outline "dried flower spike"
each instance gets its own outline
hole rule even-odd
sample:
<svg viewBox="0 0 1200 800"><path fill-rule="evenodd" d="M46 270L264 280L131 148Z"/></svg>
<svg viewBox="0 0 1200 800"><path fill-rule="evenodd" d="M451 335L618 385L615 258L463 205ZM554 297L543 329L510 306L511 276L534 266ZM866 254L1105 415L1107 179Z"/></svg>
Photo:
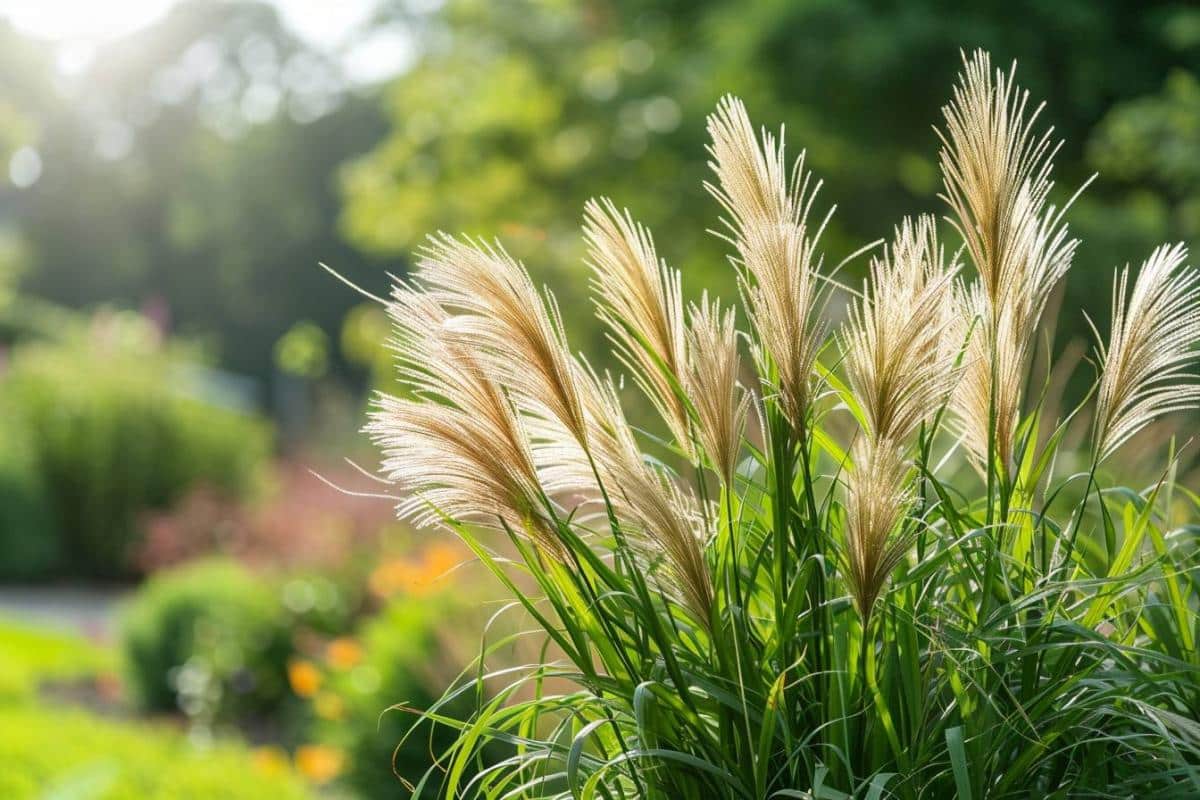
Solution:
<svg viewBox="0 0 1200 800"><path fill-rule="evenodd" d="M1035 135L1034 128L1041 106L1028 113L1028 93L1015 86L1015 66L1006 74L992 68L990 58L982 49L967 60L952 102L942 110L947 124L940 156L945 199L952 211L950 220L961 235L979 276L979 286L959 292L960 321L950 332L960 338L951 346L962 347L967 330L971 331L964 376L966 390L955 395L962 440L978 463L985 463L993 452L1005 472L1012 468L1014 438L1021 410L1024 378L1042 314L1051 293L1069 268L1079 240L1069 238L1063 215L1070 202L1060 209L1048 204L1053 157L1059 146L1051 144L1051 130Z"/></svg>
<svg viewBox="0 0 1200 800"><path fill-rule="evenodd" d="M366 430L384 452L383 473L408 493L398 507L398 515L422 526L437 524L446 517L496 528L506 525L517 532L529 534L547 550L556 551L559 545L553 527L544 514L537 473L521 422L501 387L491 378L470 349L451 334L452 316L423 290L399 284L387 309L397 330L392 346L400 355L400 375L414 396L410 399L382 395L377 399Z"/></svg>
<svg viewBox="0 0 1200 800"><path fill-rule="evenodd" d="M737 254L740 278L752 324L756 334L755 353L762 376L770 373L770 364L778 374L777 390L782 408L794 425L803 426L810 406L813 372L827 327L822 319L823 294L819 280L820 257L816 249L828 215L814 229L807 220L820 185L804 167L804 155L800 156L788 174L782 130L778 138L764 131L760 143L741 100L726 96L708 120L710 164L717 177L717 183L705 186L721 204L728 215L724 221Z"/></svg>
<svg viewBox="0 0 1200 800"><path fill-rule="evenodd" d="M685 384L695 410L698 437L709 460L725 485L731 489L750 403L750 395L739 387L740 360L737 349L736 314L732 308L723 313L716 299L710 302L706 293L700 303L692 307L687 335L688 367Z"/></svg>
<svg viewBox="0 0 1200 800"><path fill-rule="evenodd" d="M670 269L658 259L650 232L634 221L627 211L621 213L609 199L590 200L585 207L584 235L593 272L592 285L597 294L598 314L608 327L618 355L665 421L679 446L688 452L691 448L688 409L680 395L682 375L686 359L683 305L679 271Z"/></svg>
<svg viewBox="0 0 1200 800"><path fill-rule="evenodd" d="M1187 371L1194 358L1194 345L1200 338L1200 273L1184 266L1188 253L1182 244L1159 246L1143 264L1130 295L1128 291L1129 268L1122 269L1113 291L1112 328L1108 345L1098 345L1103 369L1098 392L1095 447L1097 460L1102 461L1159 415L1200 406L1200 383L1196 383L1196 375Z"/></svg>
<svg viewBox="0 0 1200 800"><path fill-rule="evenodd" d="M885 585L889 575L907 551L908 541L899 530L913 499L907 476L909 468L901 447L889 440L876 441L863 437L853 447L854 468L848 483L846 506L846 576L852 597L864 622L868 622L873 608Z"/></svg>
<svg viewBox="0 0 1200 800"><path fill-rule="evenodd" d="M943 347L953 286L952 281L957 265L947 266L944 250L938 242L935 218L923 215L914 222L907 218L896 231L894 243L870 264L870 282L860 301L854 304L841 338L850 385L866 420L866 433L873 438L906 442L920 424L944 401L957 375L953 362L957 354Z"/></svg>

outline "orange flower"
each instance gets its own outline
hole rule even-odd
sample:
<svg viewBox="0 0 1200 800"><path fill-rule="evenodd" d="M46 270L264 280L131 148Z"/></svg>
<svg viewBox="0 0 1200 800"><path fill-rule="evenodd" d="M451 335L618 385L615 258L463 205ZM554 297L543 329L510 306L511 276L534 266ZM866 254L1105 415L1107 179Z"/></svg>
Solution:
<svg viewBox="0 0 1200 800"><path fill-rule="evenodd" d="M338 695L327 692L322 692L315 697L313 703L314 712L320 718L331 721L341 720L345 714L345 703Z"/></svg>
<svg viewBox="0 0 1200 800"><path fill-rule="evenodd" d="M376 596L385 598L402 591L418 596L426 595L438 587L439 580L462 561L461 551L453 546L439 543L432 545L423 552L418 559L397 558L383 563L372 572L368 581L371 590Z"/></svg>
<svg viewBox="0 0 1200 800"><path fill-rule="evenodd" d="M344 754L340 749L326 745L304 745L297 748L294 757L297 770L310 780L318 784L326 783L336 777L342 770L344 762Z"/></svg>
<svg viewBox="0 0 1200 800"><path fill-rule="evenodd" d="M288 679L294 693L301 697L312 697L319 689L322 682L322 676L320 672L311 662L300 660L293 660L288 663Z"/></svg>
<svg viewBox="0 0 1200 800"><path fill-rule="evenodd" d="M414 570L411 564L403 559L395 559L383 563L376 568L369 577L369 585L371 590L376 596L384 598L389 597L406 588L411 581Z"/></svg>
<svg viewBox="0 0 1200 800"><path fill-rule="evenodd" d="M436 543L427 548L424 555L426 569L434 580L444 577L448 572L460 564L462 560L462 554L458 547L445 543Z"/></svg>
<svg viewBox="0 0 1200 800"><path fill-rule="evenodd" d="M340 637L331 641L326 647L326 658L330 666L338 670L345 670L350 669L360 663L363 657L363 651L361 645L351 637Z"/></svg>

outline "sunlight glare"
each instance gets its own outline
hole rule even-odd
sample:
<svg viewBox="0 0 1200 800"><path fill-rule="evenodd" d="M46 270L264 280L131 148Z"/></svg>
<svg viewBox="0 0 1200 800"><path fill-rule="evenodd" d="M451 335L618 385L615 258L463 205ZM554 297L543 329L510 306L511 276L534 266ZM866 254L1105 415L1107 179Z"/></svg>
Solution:
<svg viewBox="0 0 1200 800"><path fill-rule="evenodd" d="M56 41L68 41L96 43L110 40L149 24L161 17L171 5L171 0L116 0L106 3L83 0L0 0L0 17L10 21L22 32Z"/></svg>

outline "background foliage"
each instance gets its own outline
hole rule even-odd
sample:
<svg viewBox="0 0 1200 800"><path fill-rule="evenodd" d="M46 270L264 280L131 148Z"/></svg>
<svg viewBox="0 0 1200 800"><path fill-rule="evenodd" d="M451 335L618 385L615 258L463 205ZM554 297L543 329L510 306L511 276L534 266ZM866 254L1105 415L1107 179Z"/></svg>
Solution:
<svg viewBox="0 0 1200 800"><path fill-rule="evenodd" d="M477 654L473 651L462 652L464 642L446 631L445 619L453 619L464 625L474 624L471 616L452 592L442 591L401 596L389 604L361 630L360 640L365 655L361 666L378 679L365 681L362 670L332 670L329 691L343 703L344 715L321 724L318 737L345 750L349 759L344 781L361 797L383 800L397 795L397 775L415 784L427 769L433 754L441 753L454 741L455 732L447 726L417 725L418 717L412 709L427 709L441 697L446 676L460 674ZM469 718L475 707L475 697L465 695L444 711L460 719ZM435 797L432 789L420 797Z"/></svg>
<svg viewBox="0 0 1200 800"><path fill-rule="evenodd" d="M1200 220L1195 158L1200 62L1200 11L1179 2L972 3L760 2L753 3L520 0L379 3L375 25L404 27L416 52L411 69L380 86L351 85L336 61L294 36L268 3L191 0L148 29L99 51L84 72L60 82L48 46L1 27L9 80L0 91L0 157L32 144L41 156L43 175L29 188L2 187L8 272L20 272L22 289L83 309L102 303L167 308L172 328L204 338L227 367L270 380L275 343L298 321L313 321L336 343L342 318L357 298L333 288L315 261L330 263L372 289L384 286L381 267L402 265L427 232L441 228L503 238L543 276L560 271L564 303L582 298L580 247L573 230L587 196L609 193L656 229L679 231L663 250L684 271L686 287L732 285L717 244L702 232L713 209L698 187L704 171L702 118L724 92L737 92L764 121L787 123L791 145L810 148L816 173L827 180L825 201L842 205L829 241L833 259L886 234L903 210L940 210L934 164L939 95L928 90L930 77L954 74L961 48L986 47L1002 62L1018 59L1026 86L1053 109L1047 119L1066 142L1059 159L1060 200L1096 169L1106 178L1084 196L1073 219L1084 242L1068 300L1092 308L1107 292L1093 277L1171 237L1197 242ZM347 369L339 347L332 348L334 370Z"/></svg>
<svg viewBox="0 0 1200 800"><path fill-rule="evenodd" d="M299 800L311 796L303 781L284 766L275 775L255 773L252 757L238 746L223 744L208 752L197 752L177 730L161 729L149 734L136 727L74 711L51 713L30 708L0 708L0 755L10 767L0 773L0 794L14 800L34 800L45 797L47 790L66 796L102 797L108 800L184 800L220 797L237 800L268 796L282 800ZM252 779L233 781L230 775L255 775Z"/></svg>
<svg viewBox="0 0 1200 800"><path fill-rule="evenodd" d="M291 649L284 608L272 587L236 564L217 561L197 563L173 572L163 572L150 581L126 612L123 628L124 652L130 688L137 702L149 710L169 711L179 709L208 723L273 708L287 692L286 664Z"/></svg>
<svg viewBox="0 0 1200 800"><path fill-rule="evenodd" d="M130 574L141 514L179 500L189 488L202 484L231 497L248 497L260 476L270 450L269 429L262 422L187 393L187 376L170 356L145 340L128 342L120 324L111 324L80 341L26 346L16 354L0 387L0 404L11 428L5 487L11 499L5 510L4 534L12 550L2 571L11 577L29 577L57 573L111 577Z"/></svg>
<svg viewBox="0 0 1200 800"><path fill-rule="evenodd" d="M586 198L603 193L631 206L650 229L673 231L663 255L683 270L685 287L730 288L731 278L717 241L703 234L715 209L699 188L705 178L703 118L725 92L740 95L765 124L785 123L792 147L809 149L814 171L827 182L823 202L840 205L828 243L833 261L888 233L903 211L937 211L936 138L930 126L938 117L942 96L929 90L930 76L955 74L961 48L986 47L1002 62L1018 59L1025 87L1051 108L1047 121L1066 142L1059 159L1060 202L1097 168L1107 179L1078 205L1074 220L1084 242L1068 299L1092 308L1106 297L1095 276L1169 238L1197 238L1191 167L1179 165L1195 147L1195 73L1200 64L1200 14L1177 3L1088 2L991 4L821 2L705 3L487 3L453 0L434 14L415 18L427 48L417 67L388 87L384 98L392 129L385 141L345 170L344 230L370 252L404 255L432 229L503 237L538 268L578 275L580 247L574 228ZM573 301L583 291L557 283Z"/></svg>

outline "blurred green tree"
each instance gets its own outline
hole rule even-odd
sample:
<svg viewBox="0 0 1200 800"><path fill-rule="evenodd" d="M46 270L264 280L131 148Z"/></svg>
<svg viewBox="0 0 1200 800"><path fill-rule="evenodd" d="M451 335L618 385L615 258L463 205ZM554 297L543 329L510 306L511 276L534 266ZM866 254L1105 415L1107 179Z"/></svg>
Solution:
<svg viewBox="0 0 1200 800"><path fill-rule="evenodd" d="M271 374L275 343L297 319L308 319L335 336L343 315L359 298L330 289L330 279L316 264L323 259L351 272L363 262L335 229L340 202L333 177L340 162L367 149L383 133L382 120L374 100L351 91L335 59L317 52L288 31L271 3L190 1L176 6L160 22L98 51L83 72L66 80L59 106L34 116L39 130L24 137L44 165L36 182L14 195L12 216L25 244L29 263L21 288L66 305L84 308L105 303L145 305L177 331L209 342L225 367L260 376Z"/></svg>
<svg viewBox="0 0 1200 800"><path fill-rule="evenodd" d="M786 124L792 152L808 147L810 162L827 182L817 206L839 205L825 243L832 263L889 232L901 209L938 210L937 139L929 124L946 98L937 90L958 67L959 49L984 46L1000 60L1019 59L1021 82L1054 110L1045 118L1066 141L1057 172L1062 200L1096 168L1104 173L1077 205L1072 221L1083 239L1066 300L1090 308L1107 301L1107 270L1172 235L1197 243L1196 83L1200 70L1200 11L1185 3L1079 0L952 3L947 0L769 0L734 4L703 0L503 0L381 0L377 22L405 30L417 49L415 64L378 94L349 87L338 63L292 35L267 1L186 0L155 25L100 50L81 74L57 75L52 49L0 25L0 167L0 268L24 267L21 289L70 306L146 304L180 332L209 339L223 366L263 376L271 373L277 340L298 320L311 320L333 340L357 299L313 266L323 260L378 292L384 263L408 257L425 233L439 228L501 238L541 276L554 280L582 347L597 328L579 329L589 317L576 225L587 197L608 194L660 233L662 255L685 272L685 285L733 290L723 244L704 230L716 226L717 206L705 196L704 117L724 92L739 93L764 125ZM333 350L330 368L341 372L344 354Z"/></svg>
<svg viewBox="0 0 1200 800"><path fill-rule="evenodd" d="M0 20L0 73L6 77L0 87L0 304L7 304L17 277L27 264L27 251L15 226L6 223L16 205L18 186L38 177L41 167L39 155L27 145L41 134L39 122L55 112L60 102L52 86L52 53L50 48L22 36L6 21Z"/></svg>
<svg viewBox="0 0 1200 800"><path fill-rule="evenodd" d="M1141 219L1148 231L1167 238L1200 242L1200 82L1196 73L1180 69L1169 75L1161 91L1117 104L1104 118L1090 141L1089 158L1107 177L1116 207L1124 210L1130 219ZM1200 11L1195 19L1200 30Z"/></svg>
<svg viewBox="0 0 1200 800"><path fill-rule="evenodd" d="M1181 3L1078 0L960 3L932 0L901 2L767 0L755 3L520 0L450 0L441 4L390 2L380 16L414 29L423 49L415 67L392 84L384 98L392 129L384 141L345 170L343 228L352 240L375 255L402 255L417 246L425 232L441 229L501 237L537 271L558 268L577 276L581 248L575 226L587 196L608 194L665 237L659 251L684 273L685 285L732 286L721 243L702 232L716 225L717 205L705 197L704 117L726 91L743 96L757 120L772 127L785 122L792 152L807 147L811 163L826 182L818 207L839 206L825 244L834 263L865 243L888 235L902 208L940 211L936 134L928 127L947 98L930 86L942 85L959 69L961 48L987 47L1000 62L1019 60L1021 82L1054 110L1043 120L1067 141L1058 159L1059 199L1065 199L1098 166L1129 185L1088 191L1073 217L1084 241L1068 291L1071 302L1093 307L1107 302L1107 277L1113 257L1139 259L1165 234L1195 237L1178 218L1190 214L1179 191L1181 178L1145 127L1166 128L1167 122L1120 123L1122 103L1135 103L1125 114L1141 121L1150 102L1158 117L1179 116L1184 84L1200 71L1200 12ZM1115 145L1122 126L1149 157ZM1172 228L1141 207L1149 205L1177 218ZM575 280L563 305L585 294L584 282ZM1181 138L1188 121L1171 134L1183 149L1196 140ZM1164 168L1172 174L1169 186L1154 187ZM1177 75L1162 98L1157 95L1167 74ZM1103 120L1112 133L1093 134Z"/></svg>

